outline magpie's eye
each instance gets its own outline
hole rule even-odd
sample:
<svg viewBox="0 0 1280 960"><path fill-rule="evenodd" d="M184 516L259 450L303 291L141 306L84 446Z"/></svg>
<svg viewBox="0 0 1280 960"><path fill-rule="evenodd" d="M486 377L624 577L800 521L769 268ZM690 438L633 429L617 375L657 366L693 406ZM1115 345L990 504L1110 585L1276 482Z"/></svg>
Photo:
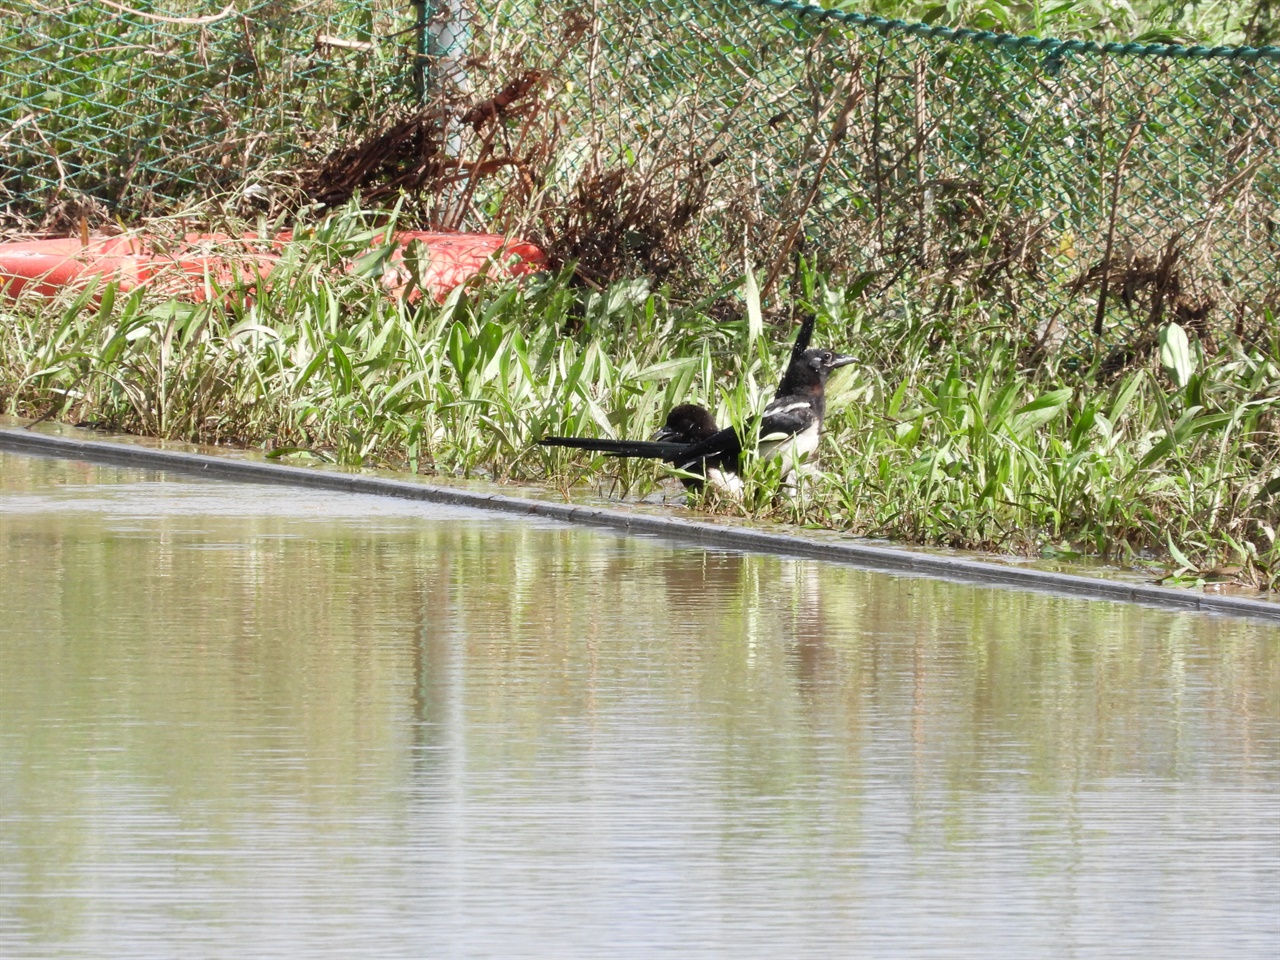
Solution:
<svg viewBox="0 0 1280 960"><path fill-rule="evenodd" d="M829 362L832 358L832 354L829 352L823 352L822 358L824 362Z"/></svg>

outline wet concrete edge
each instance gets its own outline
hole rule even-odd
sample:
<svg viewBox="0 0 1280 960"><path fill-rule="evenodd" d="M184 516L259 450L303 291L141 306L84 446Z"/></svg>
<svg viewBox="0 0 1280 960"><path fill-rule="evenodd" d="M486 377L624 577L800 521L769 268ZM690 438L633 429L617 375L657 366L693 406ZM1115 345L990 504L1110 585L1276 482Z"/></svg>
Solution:
<svg viewBox="0 0 1280 960"><path fill-rule="evenodd" d="M682 519L639 515L622 511L547 502L358 474L147 448L106 441L84 441L0 427L0 449L142 469L158 469L238 481L273 483L404 498L549 518L628 533L643 533L697 545L831 561L888 572L906 572L974 583L1002 585L1094 599L1142 603L1172 609L1203 611L1280 622L1280 603L1201 593L1183 589L1121 582L957 558L915 553L871 544L818 542L795 536Z"/></svg>

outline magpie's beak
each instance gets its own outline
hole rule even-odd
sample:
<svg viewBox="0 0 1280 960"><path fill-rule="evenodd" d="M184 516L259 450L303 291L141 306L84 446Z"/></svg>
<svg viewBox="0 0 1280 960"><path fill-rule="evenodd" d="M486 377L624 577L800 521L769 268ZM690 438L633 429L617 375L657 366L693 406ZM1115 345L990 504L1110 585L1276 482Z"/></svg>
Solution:
<svg viewBox="0 0 1280 960"><path fill-rule="evenodd" d="M830 368L835 369L859 362L857 357L849 355L834 354L829 364Z"/></svg>

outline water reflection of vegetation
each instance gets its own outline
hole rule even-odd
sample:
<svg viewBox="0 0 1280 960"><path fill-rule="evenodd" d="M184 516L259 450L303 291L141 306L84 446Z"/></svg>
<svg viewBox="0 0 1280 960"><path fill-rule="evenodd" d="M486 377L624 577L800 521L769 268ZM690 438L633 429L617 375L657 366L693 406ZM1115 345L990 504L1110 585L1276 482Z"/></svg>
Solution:
<svg viewBox="0 0 1280 960"><path fill-rule="evenodd" d="M1151 771L1177 761L1171 711L1194 710L1244 747L1252 724L1280 714L1280 649L1261 640L1269 629L1239 621L881 575L807 562L672 549L660 544L508 523L450 524L383 523L371 530L328 521L167 517L123 528L98 516L9 517L2 536L9 569L5 623L23 622L23 638L5 658L16 678L56 651L57 671L33 671L21 696L35 703L62 701L83 716L151 714L159 726L124 732L152 738L156 775L194 761L187 742L192 730L231 732L246 723L282 748L351 737L359 744L382 740L409 710L437 724L441 681L453 663L471 729L520 731L513 740L482 738L467 751L473 760L555 741L560 718L610 714L637 695L636 671L647 677L649 722L708 722L717 734L749 731L753 749L767 756L793 736L856 735L861 724L900 713L916 746L943 746L954 761L960 744L1012 738L1028 749L1029 769L1053 782L1067 769L1085 777ZM357 769L276 769L275 775L353 782ZM1140 742L1116 756L1104 747L1122 733ZM244 745L214 734L210 746L241 752ZM320 766L359 758L316 751Z"/></svg>
<svg viewBox="0 0 1280 960"><path fill-rule="evenodd" d="M348 821L375 808L395 821L406 798L452 787L480 800L553 779L571 792L621 743L642 763L685 764L691 790L709 791L726 810L753 810L743 821L724 817L725 835L752 828L764 808L799 832L815 828L809 807L820 794L833 836L856 835L868 778L895 784L914 803L960 804L1015 784L1033 794L1063 795L1120 777L1176 782L1202 773L1206 762L1241 784L1275 775L1280 697L1280 649L1273 630L1241 621L881 575L809 562L701 551L501 520L446 523L387 517L359 524L260 507L240 516L201 515L199 508L137 518L78 508L72 495L53 512L8 511L0 528L5 587L0 593L0 714L4 729L26 731L1 753L8 816L40 827L44 841L12 844L11 868L28 883L59 889L67 866L111 857L111 839L93 826L103 809L135 809L156 823L154 844L233 845L250 816L259 825ZM2 457L5 496L115 478L111 469ZM56 897L23 906L37 926L74 924L75 906ZM946 830L963 837L966 817L958 811ZM651 757L675 742L681 757Z"/></svg>

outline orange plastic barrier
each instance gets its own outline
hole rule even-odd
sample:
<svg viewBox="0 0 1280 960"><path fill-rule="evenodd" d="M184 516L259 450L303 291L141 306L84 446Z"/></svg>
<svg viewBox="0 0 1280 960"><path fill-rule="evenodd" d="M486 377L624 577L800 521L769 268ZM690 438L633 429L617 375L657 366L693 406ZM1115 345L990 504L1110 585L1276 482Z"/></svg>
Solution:
<svg viewBox="0 0 1280 960"><path fill-rule="evenodd" d="M268 242L253 236L236 238L223 234L193 234L166 249L156 241L141 237L92 238L86 246L77 238L19 242L0 244L0 293L12 297L26 290L50 296L69 286L82 286L94 278L117 281L123 291L147 284L172 295L202 300L206 295L206 277L224 289L238 278L251 283L268 277L279 259L278 249L293 236L286 231ZM396 246L383 270L382 283L390 293L404 294L410 282L409 269L402 264L405 248L414 240L421 242L425 255L418 265L422 289L409 291L412 300L429 291L437 300L486 269L489 276L511 278L545 269L545 254L531 243L485 234L443 233L405 231L396 234Z"/></svg>

